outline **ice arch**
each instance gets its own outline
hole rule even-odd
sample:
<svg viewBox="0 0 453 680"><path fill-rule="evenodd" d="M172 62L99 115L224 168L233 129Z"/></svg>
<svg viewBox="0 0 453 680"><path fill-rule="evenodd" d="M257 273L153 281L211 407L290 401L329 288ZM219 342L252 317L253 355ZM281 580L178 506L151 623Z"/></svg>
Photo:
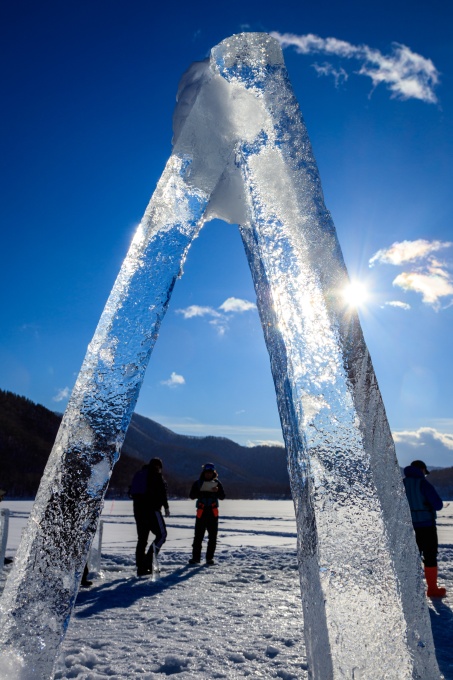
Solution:
<svg viewBox="0 0 453 680"><path fill-rule="evenodd" d="M313 679L439 678L412 529L386 415L357 316L346 313L338 293L348 278L333 224L324 204L320 180L302 117L290 85L279 44L266 34L239 34L214 47L209 60L193 65L182 79L174 125L174 149L132 243L90 345L65 414L1 603L3 653L17 677L48 678L70 617L81 574L113 465L118 457L158 331L189 247L205 220L215 215L239 225L255 285L261 320L269 352L285 442L298 527L298 549L308 662Z"/></svg>

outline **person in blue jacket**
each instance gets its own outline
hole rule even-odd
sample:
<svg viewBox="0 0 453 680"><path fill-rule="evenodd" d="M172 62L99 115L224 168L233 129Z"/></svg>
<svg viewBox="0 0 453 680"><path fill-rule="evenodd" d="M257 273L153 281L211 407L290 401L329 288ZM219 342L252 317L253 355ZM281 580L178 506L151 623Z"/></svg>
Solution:
<svg viewBox="0 0 453 680"><path fill-rule="evenodd" d="M425 577L428 586L427 597L445 597L446 589L437 585L438 569L437 563L438 541L436 522L436 511L441 510L443 503L435 488L425 479L429 472L424 461L416 460L404 469L404 484L410 508L417 545L423 558Z"/></svg>
<svg viewBox="0 0 453 680"><path fill-rule="evenodd" d="M199 479L194 482L191 489L190 494L190 499L197 499L196 508L197 510L192 555L189 564L199 564L201 557L202 543L204 536L207 530L208 536L208 542L206 554L206 565L213 565L217 539L218 528L219 500L225 499L225 493L222 485L217 476L217 472L213 463L205 463L202 468L202 472Z"/></svg>

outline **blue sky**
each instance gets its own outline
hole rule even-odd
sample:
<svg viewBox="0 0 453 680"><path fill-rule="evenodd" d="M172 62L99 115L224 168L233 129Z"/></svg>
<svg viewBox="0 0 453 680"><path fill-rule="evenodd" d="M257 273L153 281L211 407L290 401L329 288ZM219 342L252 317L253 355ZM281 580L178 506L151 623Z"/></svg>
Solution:
<svg viewBox="0 0 453 680"><path fill-rule="evenodd" d="M402 465L422 456L431 465L453 466L453 373L451 355L453 320L452 176L453 172L452 4L446 0L429 2L281 2L272 7L254 1L157 4L143 1L99 0L25 2L18 0L3 7L0 28L2 84L0 174L2 238L1 267L0 387L21 394L54 410L63 411L88 345L131 239L171 152L172 116L179 79L191 62L206 58L211 47L232 34L246 30L271 32L281 41L289 74L303 113L319 167L327 207L332 213L350 275L368 291L359 312ZM183 278L178 282L138 400L137 411L181 433L226 436L242 443L282 440L268 358L256 310L253 286L237 228L216 220L206 225L190 250Z"/></svg>

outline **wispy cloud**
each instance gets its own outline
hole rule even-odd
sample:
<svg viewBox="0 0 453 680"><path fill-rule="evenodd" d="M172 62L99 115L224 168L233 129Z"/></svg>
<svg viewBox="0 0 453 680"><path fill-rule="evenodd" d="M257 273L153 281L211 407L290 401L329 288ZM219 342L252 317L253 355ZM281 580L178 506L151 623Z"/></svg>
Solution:
<svg viewBox="0 0 453 680"><path fill-rule="evenodd" d="M399 301L386 301L383 306L388 306L402 309L407 310L411 309L411 307L409 304Z"/></svg>
<svg viewBox="0 0 453 680"><path fill-rule="evenodd" d="M222 316L219 318L209 320L209 324L213 326L217 332L219 336L223 336L227 331L229 326L228 325L228 320L226 317Z"/></svg>
<svg viewBox="0 0 453 680"><path fill-rule="evenodd" d="M421 295L423 302L437 310L441 308L441 298L451 298L453 294L453 286L452 265L451 261L440 262L433 254L439 251L451 247L453 243L436 240L430 241L420 239L413 241L394 242L389 248L377 251L369 261L369 266L372 267L377 264L389 264L398 266L411 265L411 270L402 272L393 281L393 285L407 291L412 291ZM402 307L403 302L398 305L392 305ZM448 301L447 306L452 302Z"/></svg>
<svg viewBox="0 0 453 680"><path fill-rule="evenodd" d="M413 98L429 103L436 103L437 99L434 90L439 81L439 73L431 60L416 53L403 44L393 43L391 53L384 54L378 50L365 45L354 45L348 42L333 37L323 38L313 34L298 35L287 33L272 32L271 35L279 41L283 48L294 47L299 54L323 54L333 57L356 60L359 64L359 70L353 73L369 77L375 87L382 83L391 91L393 97L405 100ZM318 72L323 75L334 75L339 71L326 69Z"/></svg>
<svg viewBox="0 0 453 680"><path fill-rule="evenodd" d="M60 402L65 400L69 398L70 392L70 388L66 386L66 387L63 388L58 390L57 394L51 399L56 402Z"/></svg>
<svg viewBox="0 0 453 680"><path fill-rule="evenodd" d="M264 427L250 425L220 424L204 423L188 418L182 418L176 420L162 414L150 413L147 416L176 432L194 436L217 436L230 438L240 444L245 445L250 441L257 442L272 441L276 445L282 445L282 434L280 428Z"/></svg>
<svg viewBox="0 0 453 680"><path fill-rule="evenodd" d="M413 460L419 458L424 460L429 465L443 466L446 467L453 465L453 434L444 433L432 427L422 427L415 430L409 430L393 432L393 438L395 442L399 460L402 465L407 465Z"/></svg>
<svg viewBox="0 0 453 680"><path fill-rule="evenodd" d="M197 317L202 317L206 316L219 317L222 315L211 307L208 306L192 305L188 307L183 309L176 309L176 313L180 314L186 319Z"/></svg>
<svg viewBox="0 0 453 680"><path fill-rule="evenodd" d="M331 63L325 62L322 64L318 64L316 61L312 66L315 70L319 76L333 76L335 83L335 87L339 86L341 82L347 81L349 77L345 69L341 68L335 68Z"/></svg>
<svg viewBox="0 0 453 680"><path fill-rule="evenodd" d="M185 320L196 317L210 317L209 323L214 327L220 336L224 335L228 329L228 324L229 320L233 314L242 313L256 309L256 304L247 300L234 297L229 297L216 309L210 306L192 305L186 308L176 310L176 313L181 314Z"/></svg>
<svg viewBox="0 0 453 680"><path fill-rule="evenodd" d="M172 388L186 384L185 383L185 378L181 375L177 374L176 372L172 372L170 378L166 380L161 381L161 384L169 387Z"/></svg>

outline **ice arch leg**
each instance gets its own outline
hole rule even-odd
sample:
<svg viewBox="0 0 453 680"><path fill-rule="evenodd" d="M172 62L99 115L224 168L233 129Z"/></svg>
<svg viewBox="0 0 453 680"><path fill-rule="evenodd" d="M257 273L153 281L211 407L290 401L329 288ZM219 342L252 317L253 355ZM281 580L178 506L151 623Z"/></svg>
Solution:
<svg viewBox="0 0 453 680"><path fill-rule="evenodd" d="M118 457L137 398L147 364L176 279L180 273L189 246L199 228L209 195L203 192L188 189L184 181L189 166L182 160L172 156L136 234L89 347L50 456L27 527L17 553L14 568L7 582L0 605L2 658L0 665L10 678L46 680L50 678L59 647L67 628L89 548L95 531L112 468Z"/></svg>
<svg viewBox="0 0 453 680"><path fill-rule="evenodd" d="M341 294L348 277L332 220L324 204L322 189L310 142L284 66L272 56L263 68L264 40L253 50L254 37L236 36L213 49L221 75L236 87L255 88L271 121L252 142L237 143L236 164L242 176L247 212L241 232L253 276L261 320L270 357L285 442L298 527L298 549L307 651L312 677L322 680L333 678L432 678L439 677L411 521L387 417L357 315L345 310Z"/></svg>

